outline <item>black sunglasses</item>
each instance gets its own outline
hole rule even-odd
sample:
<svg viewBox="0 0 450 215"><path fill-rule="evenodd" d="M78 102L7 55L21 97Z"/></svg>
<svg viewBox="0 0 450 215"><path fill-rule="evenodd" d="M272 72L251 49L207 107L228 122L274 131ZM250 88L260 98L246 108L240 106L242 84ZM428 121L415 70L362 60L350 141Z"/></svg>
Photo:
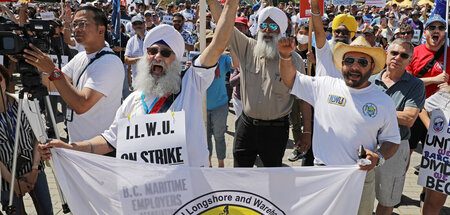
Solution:
<svg viewBox="0 0 450 215"><path fill-rule="evenodd" d="M400 57L404 59L407 59L411 56L405 53L401 53L397 51L390 51L390 54L394 56L400 55Z"/></svg>
<svg viewBox="0 0 450 215"><path fill-rule="evenodd" d="M173 20L173 23L181 23L183 21L181 20Z"/></svg>
<svg viewBox="0 0 450 215"><path fill-rule="evenodd" d="M438 28L440 32L441 31L445 31L446 27L444 26L435 26L431 25L433 26L428 26L427 29L431 31L437 30L435 29Z"/></svg>
<svg viewBox="0 0 450 215"><path fill-rule="evenodd" d="M401 35L408 35L409 34L410 35L414 33L414 31L409 31L405 32L400 32Z"/></svg>
<svg viewBox="0 0 450 215"><path fill-rule="evenodd" d="M337 35L341 34L344 35L350 35L350 31L346 29L342 30L341 29L337 29L333 31L335 32L334 33Z"/></svg>
<svg viewBox="0 0 450 215"><path fill-rule="evenodd" d="M132 25L142 25L143 23L144 22L135 21L137 22L133 22Z"/></svg>
<svg viewBox="0 0 450 215"><path fill-rule="evenodd" d="M356 59L353 57L346 57L345 59L344 57L343 64L347 66L351 66L355 63ZM357 63L358 63L360 67L364 68L368 66L369 62L366 58L359 58L358 60L357 58Z"/></svg>
<svg viewBox="0 0 450 215"><path fill-rule="evenodd" d="M155 54L160 53L162 57L167 58L171 56L172 52L172 51L168 49L164 49L160 50L157 48L149 48L148 51L149 54L152 55L157 55Z"/></svg>

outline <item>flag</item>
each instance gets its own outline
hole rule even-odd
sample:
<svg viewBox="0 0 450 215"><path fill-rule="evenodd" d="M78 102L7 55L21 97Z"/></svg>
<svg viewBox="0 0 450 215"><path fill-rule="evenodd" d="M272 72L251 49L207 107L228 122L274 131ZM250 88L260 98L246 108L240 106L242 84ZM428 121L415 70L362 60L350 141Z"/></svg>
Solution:
<svg viewBox="0 0 450 215"><path fill-rule="evenodd" d="M173 166L142 163L64 149L52 149L55 172L61 188L74 215L83 214L144 214L161 215L165 214L182 215L213 214L280 215L303 214L357 214L366 172L359 169L357 165L345 166L311 167L251 168L201 168L178 165Z"/></svg>
<svg viewBox="0 0 450 215"><path fill-rule="evenodd" d="M116 39L120 37L120 0L112 0L112 15L111 20L113 32L112 31L113 35Z"/></svg>
<svg viewBox="0 0 450 215"><path fill-rule="evenodd" d="M431 17L435 14L439 14L443 19L446 19L446 0L436 0L433 7L431 11L430 17Z"/></svg>

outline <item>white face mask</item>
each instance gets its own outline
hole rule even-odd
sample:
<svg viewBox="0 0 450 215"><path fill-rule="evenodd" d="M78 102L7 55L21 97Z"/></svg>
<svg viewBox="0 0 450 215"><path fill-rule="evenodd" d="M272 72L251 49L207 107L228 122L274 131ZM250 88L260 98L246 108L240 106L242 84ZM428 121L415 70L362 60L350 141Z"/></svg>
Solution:
<svg viewBox="0 0 450 215"><path fill-rule="evenodd" d="M302 35L298 34L297 37L297 41L301 44L307 44L309 39L310 38L306 35Z"/></svg>

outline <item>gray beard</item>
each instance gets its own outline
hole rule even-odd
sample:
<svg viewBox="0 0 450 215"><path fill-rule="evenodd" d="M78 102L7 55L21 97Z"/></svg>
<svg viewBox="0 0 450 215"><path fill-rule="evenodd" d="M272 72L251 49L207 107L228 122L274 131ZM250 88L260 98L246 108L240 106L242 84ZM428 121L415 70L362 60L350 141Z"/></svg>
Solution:
<svg viewBox="0 0 450 215"><path fill-rule="evenodd" d="M254 55L257 57L263 57L269 59L274 59L278 54L278 41L281 37L281 34L273 33L268 33L258 32L257 37L257 43L254 48ZM272 36L272 39L268 40L267 40L263 38L265 34L268 34Z"/></svg>
<svg viewBox="0 0 450 215"><path fill-rule="evenodd" d="M336 38L334 35L331 40L328 41L329 43L330 48L333 53L334 51L334 49L336 45L338 42L337 43ZM348 40L346 44L350 44L350 39L349 41Z"/></svg>
<svg viewBox="0 0 450 215"><path fill-rule="evenodd" d="M177 60L175 60L168 66L163 63L163 67L164 75L158 78L153 76L151 72L152 65L156 63L155 59L150 63L147 59L146 53L137 63L137 74L135 80L133 84L134 89L141 91L148 95L152 95L158 97L162 97L172 93L176 94L180 91L181 81L180 73L182 69L181 63Z"/></svg>

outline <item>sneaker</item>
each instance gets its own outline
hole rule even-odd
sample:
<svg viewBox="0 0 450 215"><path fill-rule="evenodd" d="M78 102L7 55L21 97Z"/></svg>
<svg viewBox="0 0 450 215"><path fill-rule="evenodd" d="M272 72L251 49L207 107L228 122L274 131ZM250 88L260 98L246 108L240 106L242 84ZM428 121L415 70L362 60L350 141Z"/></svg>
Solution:
<svg viewBox="0 0 450 215"><path fill-rule="evenodd" d="M303 158L305 156L306 152L299 152L300 146L297 146L288 157L288 160L292 162L294 162L298 160Z"/></svg>
<svg viewBox="0 0 450 215"><path fill-rule="evenodd" d="M425 192L421 192L420 197L420 203L419 203L421 208L422 208L424 203L425 197Z"/></svg>

